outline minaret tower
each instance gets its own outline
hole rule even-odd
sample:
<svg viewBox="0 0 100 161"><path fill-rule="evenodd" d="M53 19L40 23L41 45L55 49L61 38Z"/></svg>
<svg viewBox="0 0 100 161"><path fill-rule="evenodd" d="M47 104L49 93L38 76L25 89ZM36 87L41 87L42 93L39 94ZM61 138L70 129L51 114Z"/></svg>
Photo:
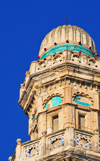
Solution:
<svg viewBox="0 0 100 161"><path fill-rule="evenodd" d="M28 116L29 120L29 129L28 133L31 140L22 144L21 139L17 139L17 145L13 156L9 158L9 161L65 161L85 161L89 160L94 161L100 161L100 141L99 137L100 125L100 60L98 56L95 44L93 40L87 32L80 28L75 26L67 25L63 25L65 26L60 26L54 29L49 33L46 36L42 42L39 53L38 60L32 62L30 66L29 71L26 72L26 76L23 84L21 84L20 93L20 97L18 102L26 115Z"/></svg>

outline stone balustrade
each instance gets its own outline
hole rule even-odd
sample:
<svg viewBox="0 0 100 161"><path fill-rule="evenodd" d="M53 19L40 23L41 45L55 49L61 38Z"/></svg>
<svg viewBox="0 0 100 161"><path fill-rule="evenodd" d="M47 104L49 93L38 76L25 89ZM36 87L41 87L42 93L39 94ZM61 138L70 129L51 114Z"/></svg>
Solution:
<svg viewBox="0 0 100 161"><path fill-rule="evenodd" d="M23 151L23 155L24 159L25 159L38 156L40 155L40 140L36 139L38 140L27 142L22 144Z"/></svg>
<svg viewBox="0 0 100 161"><path fill-rule="evenodd" d="M60 52L62 53L57 53L53 55L51 55L46 58L36 61L32 62L30 68L30 75L40 71L45 70L50 67L52 66L52 68L57 65L60 64L67 62L66 63L68 62L81 65L88 67L93 67L91 68L98 69L99 71L100 65L100 60L96 58L93 58L81 53L69 51L64 50L66 51Z"/></svg>
<svg viewBox="0 0 100 161"><path fill-rule="evenodd" d="M79 130L75 130L75 138L76 146L79 146L86 149L93 149L93 144L92 146L93 142L93 133L85 132Z"/></svg>
<svg viewBox="0 0 100 161"><path fill-rule="evenodd" d="M68 65L72 67L76 66L78 68L75 68L75 69L79 69L80 68L83 72L83 68L85 72L89 70L93 73L91 70L91 69L97 73L96 77L93 79L99 82L98 73L100 70L100 59L87 56L87 55L80 53L67 50L63 51L62 51L62 52L51 55L50 55L47 57L43 59L36 61L32 62L30 66L29 72L27 72L24 83L21 85L20 92L20 97L21 99L22 95L25 95L26 93L26 90L28 85L30 81L30 77L35 76L37 73L37 75L42 74L42 70L44 72L48 72L53 71L53 70L54 68L59 67L65 66ZM27 91L29 92L27 94L30 93L31 89L30 87ZM56 72L56 80L57 78L57 71L55 71L53 72ZM81 75L78 77L82 77ZM73 71L74 69L73 67ZM70 73L69 74L70 76ZM77 75L76 76L77 78Z"/></svg>
<svg viewBox="0 0 100 161"><path fill-rule="evenodd" d="M65 131L62 131L60 132L47 135L46 140L46 146L49 152L51 152L53 150L61 147L64 146L64 135Z"/></svg>
<svg viewBox="0 0 100 161"><path fill-rule="evenodd" d="M41 137L34 140L28 141L24 143L19 144L17 141L17 144L16 149L12 157L9 157L9 161L17 161L26 160L26 161L30 158L37 159L50 155L49 156L59 152L61 152L67 149L72 147L84 149L84 150L86 149L91 151L98 152L100 153L100 149L99 146L100 142L100 138L99 134L95 132L93 133L88 132L79 130L70 127L66 127L68 128L49 134L44 133Z"/></svg>

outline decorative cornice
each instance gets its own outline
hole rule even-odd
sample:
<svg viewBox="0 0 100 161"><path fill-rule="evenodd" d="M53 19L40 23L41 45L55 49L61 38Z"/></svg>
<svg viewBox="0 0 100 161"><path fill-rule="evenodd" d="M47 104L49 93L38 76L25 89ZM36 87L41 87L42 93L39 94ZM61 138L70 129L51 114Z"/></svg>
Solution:
<svg viewBox="0 0 100 161"><path fill-rule="evenodd" d="M77 158L75 159L79 158L83 160L89 160L90 159L92 161L100 161L100 156L97 156L96 152L92 153L94 154L90 154L86 153L86 150L81 147L71 147L67 150L65 150L61 152L51 155L48 155L47 157L47 155L40 158L37 158L36 161L42 161L44 159L46 161L51 161L51 160L55 161L59 160L63 160L63 161L68 158Z"/></svg>

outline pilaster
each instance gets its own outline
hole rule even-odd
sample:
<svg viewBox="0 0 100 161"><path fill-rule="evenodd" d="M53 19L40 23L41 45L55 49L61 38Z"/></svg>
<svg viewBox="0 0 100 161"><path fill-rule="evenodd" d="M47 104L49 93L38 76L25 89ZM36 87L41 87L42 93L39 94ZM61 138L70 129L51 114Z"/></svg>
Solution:
<svg viewBox="0 0 100 161"><path fill-rule="evenodd" d="M69 146L74 146L74 137L75 139L74 128L72 127L67 127L66 129L64 139L65 137L65 146L71 145Z"/></svg>
<svg viewBox="0 0 100 161"><path fill-rule="evenodd" d="M20 161L22 149L21 146L22 140L21 139L17 139L16 143L17 141L16 152L16 161Z"/></svg>
<svg viewBox="0 0 100 161"><path fill-rule="evenodd" d="M41 139L41 152L40 152L42 156L46 154L46 132L45 130L42 134Z"/></svg>

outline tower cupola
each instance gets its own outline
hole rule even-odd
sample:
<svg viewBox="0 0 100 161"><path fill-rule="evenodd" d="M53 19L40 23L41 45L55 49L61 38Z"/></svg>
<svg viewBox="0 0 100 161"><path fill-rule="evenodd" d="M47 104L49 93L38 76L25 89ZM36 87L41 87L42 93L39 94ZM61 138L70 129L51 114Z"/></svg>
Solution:
<svg viewBox="0 0 100 161"><path fill-rule="evenodd" d="M87 32L80 28L76 26L66 25L62 26L60 26L54 29L46 35L41 44L41 45L39 53L40 59L42 59L46 57L55 53L61 52L67 49L68 50L79 52L80 52L87 55L92 57L96 57L95 55L97 52L96 47L94 41Z"/></svg>

